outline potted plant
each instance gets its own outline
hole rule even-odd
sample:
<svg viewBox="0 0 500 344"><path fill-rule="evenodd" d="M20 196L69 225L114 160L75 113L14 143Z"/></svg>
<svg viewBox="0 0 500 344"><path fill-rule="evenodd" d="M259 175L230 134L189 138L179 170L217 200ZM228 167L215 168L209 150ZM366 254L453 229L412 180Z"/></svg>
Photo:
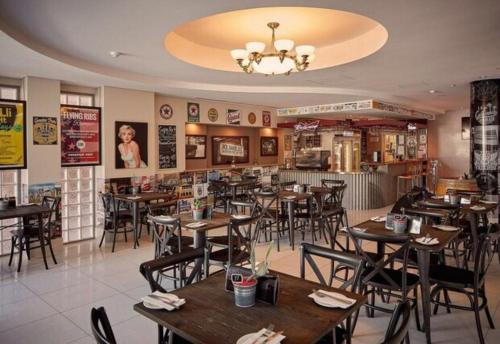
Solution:
<svg viewBox="0 0 500 344"><path fill-rule="evenodd" d="M193 202L192 208L193 212L193 219L196 220L202 220L205 207L201 200L199 199L195 199Z"/></svg>
<svg viewBox="0 0 500 344"><path fill-rule="evenodd" d="M237 307L250 307L254 305L257 288L257 280L258 278L267 274L269 266L269 257L274 245L274 240L269 245L266 252L264 260L258 264L256 262L255 247L255 243L253 243L250 255L251 274L248 276L242 276L240 281L233 280L235 303Z"/></svg>

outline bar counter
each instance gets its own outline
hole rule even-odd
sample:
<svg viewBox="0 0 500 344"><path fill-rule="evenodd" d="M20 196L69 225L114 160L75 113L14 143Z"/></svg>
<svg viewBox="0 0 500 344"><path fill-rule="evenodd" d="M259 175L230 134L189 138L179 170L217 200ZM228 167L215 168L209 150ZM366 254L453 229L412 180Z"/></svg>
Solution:
<svg viewBox="0 0 500 344"><path fill-rule="evenodd" d="M343 206L349 210L359 210L374 209L384 207L394 203L397 198L397 176L402 175L406 173L406 164L388 164L379 166L375 172L340 172L311 170L281 169L279 171L280 181L295 181L300 184L309 184L313 186L321 186L321 179L343 180L348 186L345 192L343 200Z"/></svg>

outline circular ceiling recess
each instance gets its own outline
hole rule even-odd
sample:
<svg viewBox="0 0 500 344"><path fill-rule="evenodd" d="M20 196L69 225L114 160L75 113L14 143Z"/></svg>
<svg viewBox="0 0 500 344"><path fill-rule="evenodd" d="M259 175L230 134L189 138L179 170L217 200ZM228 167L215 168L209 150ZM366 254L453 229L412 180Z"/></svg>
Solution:
<svg viewBox="0 0 500 344"><path fill-rule="evenodd" d="M267 7L226 12L190 21L179 26L167 34L164 40L164 47L171 54L184 62L210 69L225 71L242 72L242 70L232 58L230 54L231 50L245 47L246 42L258 41L266 43L266 51L271 51L271 35L266 23L279 21L280 25L276 32L276 39L292 39L296 45L310 44L316 47L315 58L307 70L314 70L332 67L361 59L374 53L383 47L388 38L388 31L378 22L365 16L349 12L321 8L301 7Z"/></svg>

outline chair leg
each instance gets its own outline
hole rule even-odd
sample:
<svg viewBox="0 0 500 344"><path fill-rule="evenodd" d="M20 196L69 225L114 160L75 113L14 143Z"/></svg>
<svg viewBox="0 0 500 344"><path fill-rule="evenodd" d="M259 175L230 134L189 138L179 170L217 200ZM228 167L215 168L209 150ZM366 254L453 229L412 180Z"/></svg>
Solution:
<svg viewBox="0 0 500 344"><path fill-rule="evenodd" d="M127 231L126 222L123 223L124 227L123 226L124 230L123 228L124 231L124 236L125 242L128 242L127 237Z"/></svg>
<svg viewBox="0 0 500 344"><path fill-rule="evenodd" d="M29 237L26 241L25 239L25 249L28 260L31 260L31 243Z"/></svg>
<svg viewBox="0 0 500 344"><path fill-rule="evenodd" d="M11 266L15 248L16 242L17 241L15 236L12 236L11 239L11 247L9 261L8 266Z"/></svg>
<svg viewBox="0 0 500 344"><path fill-rule="evenodd" d="M447 289L443 289L444 297L445 302L446 306L447 313L449 314L451 313L451 309L449 305L450 305L451 301L450 297Z"/></svg>
<svg viewBox="0 0 500 344"><path fill-rule="evenodd" d="M475 319L480 343L483 344L485 343L484 337L483 335L480 317L479 308L479 301L477 292L474 293L473 302L473 308L475 315Z"/></svg>
<svg viewBox="0 0 500 344"><path fill-rule="evenodd" d="M19 239L19 256L18 267L17 272L20 272L22 263L22 258L24 245L23 240L23 236L20 236Z"/></svg>
<svg viewBox="0 0 500 344"><path fill-rule="evenodd" d="M112 253L114 252L115 248L116 238L117 232L117 228L115 225L113 233Z"/></svg>
<svg viewBox="0 0 500 344"><path fill-rule="evenodd" d="M495 329L495 327L489 308L487 304L484 309L485 309L485 311L489 325L491 329ZM486 300L485 302L487 302Z"/></svg>
<svg viewBox="0 0 500 344"><path fill-rule="evenodd" d="M57 263L53 249L52 245L50 232L48 233L48 237L47 241L49 246L50 251L54 264L58 264Z"/></svg>
<svg viewBox="0 0 500 344"><path fill-rule="evenodd" d="M416 326L418 331L421 331L421 327L419 315L418 300L418 285L414 290L414 296L415 302L414 300L415 306L414 304L415 318Z"/></svg>

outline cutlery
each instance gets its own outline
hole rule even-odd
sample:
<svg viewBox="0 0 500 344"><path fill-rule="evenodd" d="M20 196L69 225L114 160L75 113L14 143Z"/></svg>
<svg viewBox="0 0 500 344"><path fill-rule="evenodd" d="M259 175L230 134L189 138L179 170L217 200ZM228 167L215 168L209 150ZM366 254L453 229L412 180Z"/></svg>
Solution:
<svg viewBox="0 0 500 344"><path fill-rule="evenodd" d="M261 335L254 339L254 341L250 344L257 344L262 338L266 338L264 339L267 340L267 338L273 335L274 325L273 323L269 324L265 330ZM265 343L265 342L266 341L262 342Z"/></svg>
<svg viewBox="0 0 500 344"><path fill-rule="evenodd" d="M339 302L340 302L346 305L351 305L351 302L349 302L343 299L333 296L329 294L323 293L321 291L313 289L313 294L321 298L327 297Z"/></svg>
<svg viewBox="0 0 500 344"><path fill-rule="evenodd" d="M160 300L161 301L175 308L175 309L179 309L179 306L174 303L177 301L172 301L172 300L165 298L167 297L162 297L158 295L150 294L152 295L147 295L150 297L154 299Z"/></svg>
<svg viewBox="0 0 500 344"><path fill-rule="evenodd" d="M261 343L263 344L270 343L271 341L272 340L278 336L282 334L283 334L284 331L280 331L276 332L272 334L264 340L265 341Z"/></svg>

